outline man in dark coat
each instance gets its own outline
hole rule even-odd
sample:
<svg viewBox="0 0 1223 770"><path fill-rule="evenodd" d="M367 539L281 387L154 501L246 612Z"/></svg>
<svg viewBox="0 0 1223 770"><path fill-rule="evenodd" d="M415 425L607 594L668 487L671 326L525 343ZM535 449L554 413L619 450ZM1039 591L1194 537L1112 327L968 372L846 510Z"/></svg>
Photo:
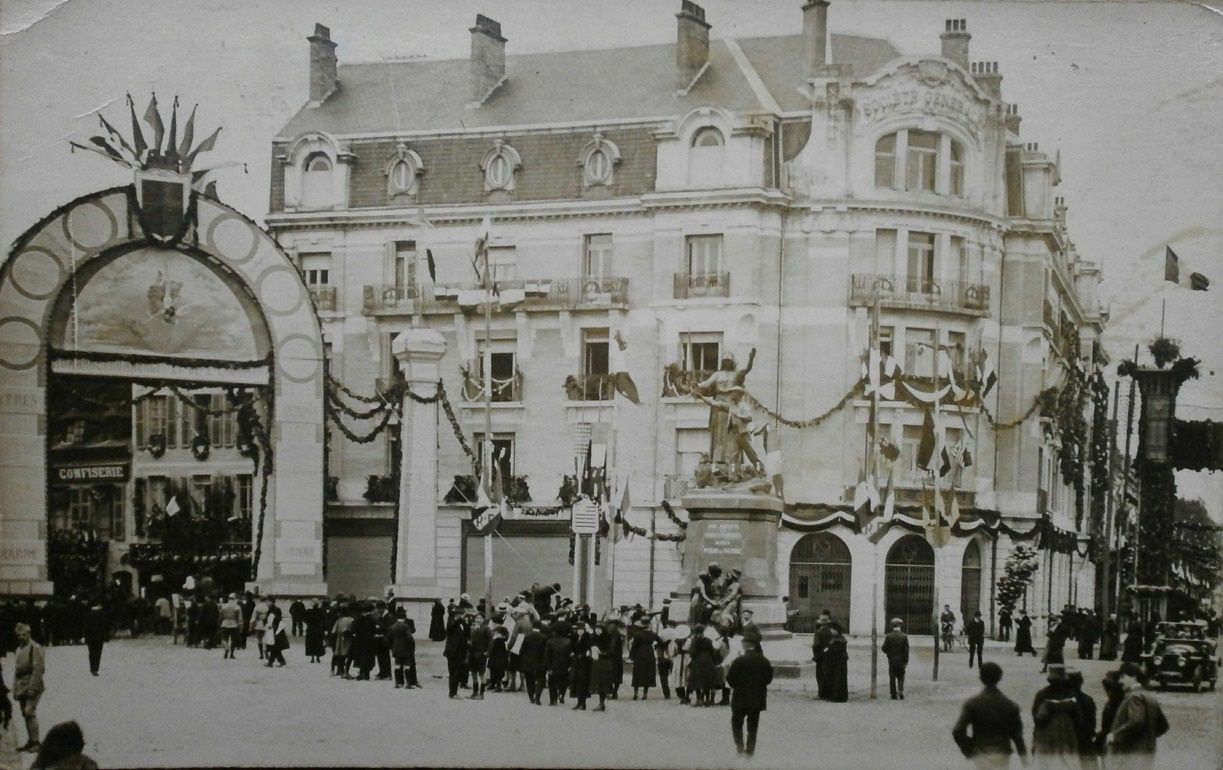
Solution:
<svg viewBox="0 0 1223 770"><path fill-rule="evenodd" d="M395 620L387 631L387 640L394 663L394 679L396 688L420 688L417 677L415 657L414 621L406 615L405 609L401 607L396 610Z"/></svg>
<svg viewBox="0 0 1223 770"><path fill-rule="evenodd" d="M1079 610L1080 615L1078 619L1078 657L1085 660L1092 659L1099 632L1098 619L1091 610L1083 608Z"/></svg>
<svg viewBox="0 0 1223 770"><path fill-rule="evenodd" d="M395 619L391 609L386 603L378 600L374 614L375 624L374 649L377 666L377 672L375 678L379 680L390 680L392 676L391 667L391 653L387 633Z"/></svg>
<svg viewBox="0 0 1223 770"><path fill-rule="evenodd" d="M953 738L966 758L974 759L979 767L1006 767L1005 759L1015 751L1023 758L1027 752L1023 737L1023 725L1019 707L999 691L997 686L1002 677L1002 669L995 662L982 663L979 669L979 677L984 686L982 692L966 701L952 732Z"/></svg>
<svg viewBox="0 0 1223 770"><path fill-rule="evenodd" d="M300 598L296 598L289 604L289 613L291 622L290 627L290 633L294 636L300 636L304 634L305 628L305 613L306 609L305 605Z"/></svg>
<svg viewBox="0 0 1223 770"><path fill-rule="evenodd" d="M821 615L817 620L817 627L813 635L812 647L814 660L816 664L816 677L818 697L822 699L826 698L825 673L825 651L833 635L830 625L830 621L827 615Z"/></svg>
<svg viewBox="0 0 1223 770"><path fill-rule="evenodd" d="M529 700L536 705L541 705L541 698L547 667L545 655L545 649L548 639L540 627L540 621L534 619L532 630L525 635L519 653L519 662Z"/></svg>
<svg viewBox="0 0 1223 770"><path fill-rule="evenodd" d="M1157 739L1168 731L1169 725L1160 705L1153 695L1143 690L1144 670L1139 664L1123 663L1120 668L1119 681L1126 694L1114 716L1107 741L1111 749L1110 767L1153 767L1157 746Z"/></svg>
<svg viewBox="0 0 1223 770"><path fill-rule="evenodd" d="M908 637L902 630L903 621L899 618L894 618L891 623L892 629L885 636L881 649L888 661L889 686L891 699L904 699L904 680L910 652Z"/></svg>
<svg viewBox="0 0 1223 770"><path fill-rule="evenodd" d="M1031 628L1032 624L1031 620L1027 615L1025 610L1020 610L1019 615L1015 622L1016 628L1015 641L1016 639L1015 650L1017 655L1021 657L1026 651L1036 657L1036 652L1032 644Z"/></svg>
<svg viewBox="0 0 1223 770"><path fill-rule="evenodd" d="M985 625L980 611L976 611L972 620L968 621L965 626L965 633L969 648L969 667L973 668L974 658L979 666L983 661L983 650L985 635Z"/></svg>
<svg viewBox="0 0 1223 770"><path fill-rule="evenodd" d="M848 663L847 640L842 633L838 623L834 622L829 625L833 633L824 654L824 672L825 678L822 695L826 701L843 703L848 701Z"/></svg>
<svg viewBox="0 0 1223 770"><path fill-rule="evenodd" d="M572 643L568 636L568 627L557 623L553 628L553 632L545 644L544 651L544 663L547 674L550 705L563 704L571 658Z"/></svg>
<svg viewBox="0 0 1223 770"><path fill-rule="evenodd" d="M999 613L998 619L999 641L1006 642L1010 640L1012 625L1012 618L1010 609L1006 607L1002 607Z"/></svg>
<svg viewBox="0 0 1223 770"><path fill-rule="evenodd" d="M732 689L731 707L732 711L732 735L738 752L750 756L755 752L760 713L767 708L767 688L773 678L773 666L762 653L757 643L746 641L742 644L745 652L731 663L726 675L726 682ZM746 740L743 731L745 721L747 728Z"/></svg>
<svg viewBox="0 0 1223 770"><path fill-rule="evenodd" d="M435 599L431 608L429 633L428 636L431 641L443 641L446 637L446 610L440 599Z"/></svg>
<svg viewBox="0 0 1223 770"><path fill-rule="evenodd" d="M1120 630L1116 614L1110 614L1102 626L1099 654L1099 659L1111 661L1116 659L1119 644Z"/></svg>
<svg viewBox="0 0 1223 770"><path fill-rule="evenodd" d="M1042 673L1046 672L1050 664L1064 664L1064 650L1069 630L1064 622L1055 617L1047 636L1045 652L1043 660Z"/></svg>
<svg viewBox="0 0 1223 770"><path fill-rule="evenodd" d="M464 677L465 662L468 652L467 648L469 635L469 629L463 614L457 608L451 612L449 622L446 629L444 656L447 660L448 672L449 697L453 699L458 698L459 685Z"/></svg>
<svg viewBox="0 0 1223 770"><path fill-rule="evenodd" d="M367 606L363 606L354 617L351 629L352 639L350 654L358 669L357 679L364 680L369 680L375 657L374 639L376 631L376 621L373 615L373 609Z"/></svg>
<svg viewBox="0 0 1223 770"><path fill-rule="evenodd" d="M110 622L101 603L95 603L86 614L84 620L84 631L85 641L88 651L90 671L93 676L98 676L103 646L110 636Z"/></svg>

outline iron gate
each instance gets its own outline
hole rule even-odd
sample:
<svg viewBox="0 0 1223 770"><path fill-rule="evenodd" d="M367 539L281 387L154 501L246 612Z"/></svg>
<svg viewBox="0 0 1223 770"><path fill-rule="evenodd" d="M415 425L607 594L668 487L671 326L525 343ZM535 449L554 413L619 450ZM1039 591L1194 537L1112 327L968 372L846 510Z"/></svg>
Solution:
<svg viewBox="0 0 1223 770"><path fill-rule="evenodd" d="M788 627L792 632L805 633L813 632L820 612L827 609L833 618L841 623L842 628L847 629L850 611L851 557L848 549L840 539L830 533L814 533L805 536L797 542L791 554L789 596L791 609L797 612L789 620Z"/></svg>
<svg viewBox="0 0 1223 770"><path fill-rule="evenodd" d="M934 554L928 543L920 536L908 535L896 542L889 551L886 562L885 579L885 606L888 623L893 618L900 618L904 623L904 630L911 634L931 634L933 627L934 595Z"/></svg>

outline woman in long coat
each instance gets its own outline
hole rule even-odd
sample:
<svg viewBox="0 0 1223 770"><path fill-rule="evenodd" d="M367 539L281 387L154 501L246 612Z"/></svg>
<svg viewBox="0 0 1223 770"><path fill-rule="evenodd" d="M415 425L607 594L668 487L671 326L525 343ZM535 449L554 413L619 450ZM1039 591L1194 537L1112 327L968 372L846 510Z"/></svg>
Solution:
<svg viewBox="0 0 1223 770"><path fill-rule="evenodd" d="M610 623L605 626L597 626L594 630L591 643L592 669L591 680L591 690L599 699L599 704L593 711L605 711L605 702L607 698L613 691L614 658L616 646L612 635L619 633Z"/></svg>
<svg viewBox="0 0 1223 770"><path fill-rule="evenodd" d="M322 657L325 653L325 627L326 619L325 610L315 601L310 608L306 609L304 616L305 628L305 654L310 657L311 662L320 662Z"/></svg>
<svg viewBox="0 0 1223 770"><path fill-rule="evenodd" d="M1142 659L1143 649L1143 627L1139 620L1135 619L1130 622L1127 628L1127 633L1123 646L1121 658L1122 662L1127 662L1140 663Z"/></svg>
<svg viewBox="0 0 1223 770"><path fill-rule="evenodd" d="M825 699L834 702L846 702L848 698L847 688L847 642L838 625L835 621L831 626L834 632L825 651L824 657L825 677Z"/></svg>
<svg viewBox="0 0 1223 770"><path fill-rule="evenodd" d="M331 643L333 652L332 663L332 674L348 678L348 673L351 662L350 656L352 639L351 630L353 619L349 606L345 604L340 608L340 612L331 629Z"/></svg>
<svg viewBox="0 0 1223 770"><path fill-rule="evenodd" d="M705 626L695 626L690 639L689 656L689 693L695 693L695 706L712 706L712 694L717 685L717 664L713 642L705 635Z"/></svg>
<svg viewBox="0 0 1223 770"><path fill-rule="evenodd" d="M634 691L633 700L638 700L638 688L642 689L641 700L647 699L649 688L657 685L657 664L655 654L655 646L661 642L660 638L650 629L648 620L642 618L633 630L629 653L633 664L632 685Z"/></svg>
<svg viewBox="0 0 1223 770"><path fill-rule="evenodd" d="M446 636L445 629L445 609L440 599L435 599L434 603L431 609L431 618L429 634L430 641L444 641Z"/></svg>
<svg viewBox="0 0 1223 770"><path fill-rule="evenodd" d="M592 665L591 653L592 643L586 623L580 622L575 625L572 646L571 668L569 678L570 694L577 701L574 710L586 710L586 703L591 691Z"/></svg>
<svg viewBox="0 0 1223 770"><path fill-rule="evenodd" d="M1015 636L1015 650L1017 655L1021 656L1026 652L1030 652L1033 656L1037 655L1032 643L1031 629L1032 623L1031 619L1027 616L1025 611L1021 610L1019 616L1015 622L1016 629Z"/></svg>

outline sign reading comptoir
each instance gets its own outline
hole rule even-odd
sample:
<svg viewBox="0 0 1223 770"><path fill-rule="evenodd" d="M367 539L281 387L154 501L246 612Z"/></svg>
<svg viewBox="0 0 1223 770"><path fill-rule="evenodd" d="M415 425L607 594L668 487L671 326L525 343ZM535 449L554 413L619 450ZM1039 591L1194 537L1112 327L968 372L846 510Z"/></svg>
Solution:
<svg viewBox="0 0 1223 770"><path fill-rule="evenodd" d="M60 467L54 469L55 477L58 481L71 482L118 481L126 481L128 474L128 465L124 463Z"/></svg>

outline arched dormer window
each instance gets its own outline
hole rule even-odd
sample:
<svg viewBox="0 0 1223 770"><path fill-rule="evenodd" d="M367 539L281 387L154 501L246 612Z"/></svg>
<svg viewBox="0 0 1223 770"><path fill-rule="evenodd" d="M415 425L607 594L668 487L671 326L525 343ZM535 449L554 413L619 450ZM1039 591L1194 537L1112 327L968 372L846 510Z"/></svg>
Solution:
<svg viewBox="0 0 1223 770"><path fill-rule="evenodd" d="M315 152L308 156L303 163L301 198L301 207L308 209L314 209L330 207L333 203L332 198L332 162L329 156L323 152Z"/></svg>
<svg viewBox="0 0 1223 770"><path fill-rule="evenodd" d="M419 185L419 177L424 171L424 165L419 155L404 145L400 145L396 153L388 162L384 169L384 174L387 179L387 194L391 199L400 196L412 196L417 193Z"/></svg>
<svg viewBox="0 0 1223 770"><path fill-rule="evenodd" d="M611 185L614 177L614 169L620 160L619 147L596 132L593 138L584 148L578 159L579 164L583 170L583 187L589 187L601 185Z"/></svg>
<svg viewBox="0 0 1223 770"><path fill-rule="evenodd" d="M517 151L502 140L497 139L494 147L484 157L481 163L481 169L484 175L485 187L486 192L501 190L511 192L515 189L516 173L521 165L521 160Z"/></svg>
<svg viewBox="0 0 1223 770"><path fill-rule="evenodd" d="M691 146L694 148L718 148L724 146L724 138L722 133L718 128L711 126L707 126L697 130L693 136Z"/></svg>
<svg viewBox="0 0 1223 770"><path fill-rule="evenodd" d="M944 133L908 128L880 137L875 144L875 183L876 187L917 192L929 192L943 195L962 196L964 192L965 164L964 148L961 142Z"/></svg>

